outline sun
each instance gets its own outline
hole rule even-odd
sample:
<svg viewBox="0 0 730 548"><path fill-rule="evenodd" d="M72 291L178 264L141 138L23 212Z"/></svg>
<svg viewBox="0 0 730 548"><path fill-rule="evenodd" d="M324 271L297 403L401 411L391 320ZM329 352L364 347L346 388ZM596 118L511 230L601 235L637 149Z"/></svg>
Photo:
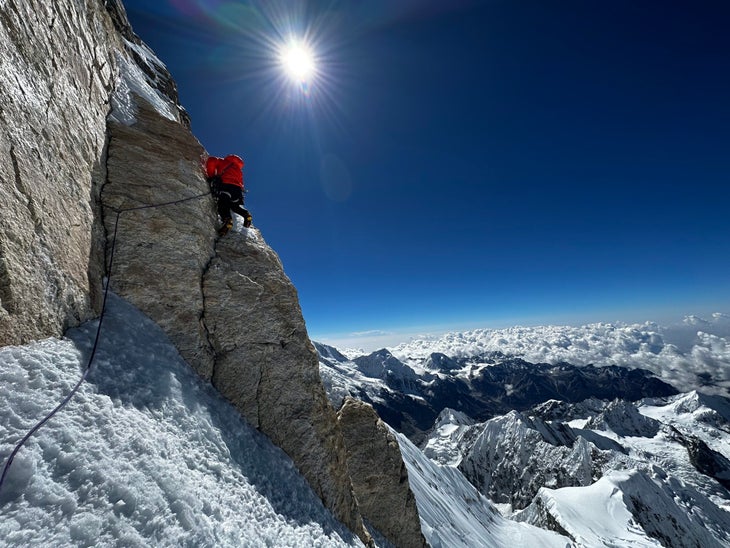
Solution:
<svg viewBox="0 0 730 548"><path fill-rule="evenodd" d="M280 61L285 72L291 79L299 83L306 83L316 74L316 65L314 56L310 48L305 44L297 42L291 42L281 49L280 56Z"/></svg>

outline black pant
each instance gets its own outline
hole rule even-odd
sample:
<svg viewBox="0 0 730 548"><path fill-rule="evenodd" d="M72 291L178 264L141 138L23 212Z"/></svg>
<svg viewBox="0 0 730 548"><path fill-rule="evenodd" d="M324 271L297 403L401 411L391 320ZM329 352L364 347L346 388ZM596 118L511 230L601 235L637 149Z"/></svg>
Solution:
<svg viewBox="0 0 730 548"><path fill-rule="evenodd" d="M224 223L228 220L232 218L231 212L241 215L245 220L251 217L249 212L243 206L244 199L241 188L235 185L222 184L216 194L217 202L217 207L218 213Z"/></svg>

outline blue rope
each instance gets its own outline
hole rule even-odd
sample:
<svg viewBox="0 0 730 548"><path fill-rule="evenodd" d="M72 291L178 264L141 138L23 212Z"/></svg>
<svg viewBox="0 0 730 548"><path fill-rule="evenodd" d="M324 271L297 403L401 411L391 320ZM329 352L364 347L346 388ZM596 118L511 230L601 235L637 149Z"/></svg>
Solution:
<svg viewBox="0 0 730 548"><path fill-rule="evenodd" d="M68 403L88 376L99 344L102 324L106 310L107 299L109 291L119 220L122 213L136 210L156 208L172 205L201 198L211 193L207 193L174 201L150 205L119 209L109 208L116 213L108 270L107 282L104 291L104 296L96 334L93 347L85 369L80 379L67 396L49 413L32 428L28 432L16 445L5 463L0 481L0 492L14 458L25 443L34 434L60 410Z"/></svg>

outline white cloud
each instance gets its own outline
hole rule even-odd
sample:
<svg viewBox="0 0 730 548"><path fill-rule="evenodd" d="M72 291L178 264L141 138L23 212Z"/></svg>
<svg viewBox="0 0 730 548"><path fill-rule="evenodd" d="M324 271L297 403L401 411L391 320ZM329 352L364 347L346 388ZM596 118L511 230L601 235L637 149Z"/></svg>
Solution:
<svg viewBox="0 0 730 548"><path fill-rule="evenodd" d="M522 357L528 361L554 363L563 361L578 365L592 364L598 366L616 365L648 369L664 380L682 390L697 389L727 393L730 388L730 316L718 313L705 320L691 315L682 323L663 327L649 322L643 324L597 323L578 327L566 326L513 327L506 329L481 329L460 333L449 333L436 339L418 339L392 347L393 353L400 358L415 360L427 357L431 352L440 352L453 357L468 357L496 351Z"/></svg>
<svg viewBox="0 0 730 548"><path fill-rule="evenodd" d="M394 335L393 332L384 331L380 330L368 330L370 331L354 332L349 335L352 337L366 337L387 336Z"/></svg>
<svg viewBox="0 0 730 548"><path fill-rule="evenodd" d="M434 340L437 336L441 335L443 331L437 334L430 334L419 331L399 331L370 330L366 331L354 332L349 333L318 336L313 336L314 340L335 347L348 357L353 357L366 354L376 350L394 346L404 341L417 340Z"/></svg>

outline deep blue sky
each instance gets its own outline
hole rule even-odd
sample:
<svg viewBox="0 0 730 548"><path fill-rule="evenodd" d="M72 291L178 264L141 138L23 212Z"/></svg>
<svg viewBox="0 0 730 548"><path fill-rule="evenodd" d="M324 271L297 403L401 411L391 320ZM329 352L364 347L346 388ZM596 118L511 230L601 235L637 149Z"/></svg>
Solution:
<svg viewBox="0 0 730 548"><path fill-rule="evenodd" d="M311 337L343 344L349 332L402 332L506 326L512 324L658 320L690 313L730 310L730 2L545 0L400 0L320 1L124 0L134 28L166 64L178 83L182 103L191 115L193 132L211 154L237 153L246 160L247 205L268 243L277 251L298 290ZM305 90L286 81L277 65L275 46L291 32L309 35L319 61L319 77Z"/></svg>

